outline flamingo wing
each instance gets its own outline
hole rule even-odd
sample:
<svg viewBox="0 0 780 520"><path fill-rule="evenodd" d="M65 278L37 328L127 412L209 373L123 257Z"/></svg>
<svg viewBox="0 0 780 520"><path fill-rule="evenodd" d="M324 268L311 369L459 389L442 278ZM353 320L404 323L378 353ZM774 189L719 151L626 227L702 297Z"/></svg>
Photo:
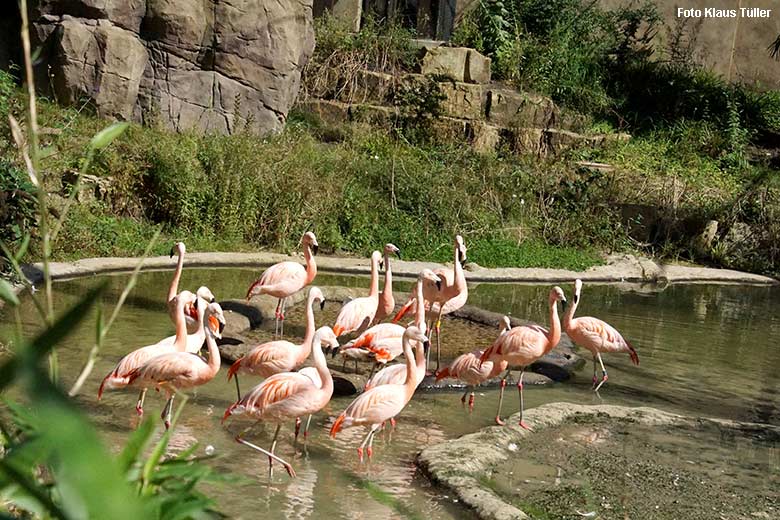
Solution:
<svg viewBox="0 0 780 520"><path fill-rule="evenodd" d="M509 361L510 365L523 366L531 363L544 353L544 346L547 341L546 328L535 325L525 326L515 327L497 338L491 347L482 354L481 359L482 364L493 355L497 355Z"/></svg>
<svg viewBox="0 0 780 520"><path fill-rule="evenodd" d="M339 336L359 329L372 321L376 312L377 298L367 297L361 297L350 301L343 306L338 315L333 329L337 336Z"/></svg>
<svg viewBox="0 0 780 520"><path fill-rule="evenodd" d="M366 390L383 385L392 384L402 385L406 381L407 369L404 364L396 364L385 368L384 368L375 374L365 385L365 390Z"/></svg>
<svg viewBox="0 0 780 520"><path fill-rule="evenodd" d="M241 400L239 404L244 406L250 410L255 410L260 413L268 407L289 398L302 390L314 385L311 379L300 373L287 372L271 376L248 392Z"/></svg>
<svg viewBox="0 0 780 520"><path fill-rule="evenodd" d="M343 414L347 417L351 419L350 423L354 425L363 424L377 424L396 416L404 407L406 403L404 387L399 385L382 385L363 393L350 404Z"/></svg>
<svg viewBox="0 0 780 520"><path fill-rule="evenodd" d="M615 328L602 320L592 317L581 317L576 319L576 323L578 331L584 340L599 351L616 352L629 351L629 344Z"/></svg>
<svg viewBox="0 0 780 520"><path fill-rule="evenodd" d="M183 378L191 378L205 363L200 357L194 354L179 352L174 352L154 357L140 367L134 370L128 375L130 384L137 382L141 382L151 384L161 384Z"/></svg>
<svg viewBox="0 0 780 520"><path fill-rule="evenodd" d="M288 297L304 287L306 283L306 268L297 262L285 261L273 265L264 271L260 279L252 286L259 285L261 293L268 294L277 297Z"/></svg>
<svg viewBox="0 0 780 520"><path fill-rule="evenodd" d="M245 355L241 362L241 367L243 371L252 373L256 372L262 375L267 375L275 373L290 371L294 369L294 349L297 347L292 343L285 340L277 340L258 345Z"/></svg>

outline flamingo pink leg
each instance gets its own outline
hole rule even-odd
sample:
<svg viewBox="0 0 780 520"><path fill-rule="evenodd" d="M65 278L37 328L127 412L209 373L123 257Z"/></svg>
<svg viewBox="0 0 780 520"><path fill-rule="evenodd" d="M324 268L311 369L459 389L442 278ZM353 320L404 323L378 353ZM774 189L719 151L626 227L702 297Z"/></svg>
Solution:
<svg viewBox="0 0 780 520"><path fill-rule="evenodd" d="M395 429L396 425L396 420L394 418L390 418L390 421L392 429Z"/></svg>
<svg viewBox="0 0 780 520"><path fill-rule="evenodd" d="M171 393L165 405L161 414L161 418L164 422L165 428L167 430L170 428L171 424L172 406L175 394Z"/></svg>
<svg viewBox="0 0 780 520"><path fill-rule="evenodd" d="M517 385L519 393L520 403L520 418L519 425L523 428L529 431L533 431L523 420L524 407L523 394L523 382L524 368L521 372L519 380Z"/></svg>
<svg viewBox="0 0 780 520"><path fill-rule="evenodd" d="M309 429L312 416L313 415L309 414L307 420L306 425L304 429L304 443L308 437L309 433Z"/></svg>
<svg viewBox="0 0 780 520"><path fill-rule="evenodd" d="M472 390L469 396L469 403L468 401L469 411L472 412L473 411L475 398L475 394L472 386Z"/></svg>
<svg viewBox="0 0 780 520"><path fill-rule="evenodd" d="M501 381L500 386L500 393L497 414L495 418L495 422L499 425L503 425L506 423L500 418L504 394L504 391L507 384L506 379L510 374L510 370L508 370L504 377Z"/></svg>
<svg viewBox="0 0 780 520"><path fill-rule="evenodd" d="M275 337L279 337L279 328L281 312L280 311L282 303L282 298L278 298L277 306L275 310Z"/></svg>
<svg viewBox="0 0 780 520"><path fill-rule="evenodd" d="M278 424L274 435L269 456L268 461L269 459L269 479L273 478L273 460L279 458L274 456L274 451L276 446L278 435L282 424ZM289 469L288 472L289 474Z"/></svg>
<svg viewBox="0 0 780 520"><path fill-rule="evenodd" d="M269 459L274 459L281 463L291 478L296 476L296 475L294 470L291 465L281 458L243 439L240 434L234 439L239 443L247 446L266 455Z"/></svg>
<svg viewBox="0 0 780 520"><path fill-rule="evenodd" d="M295 426L295 440L297 441L299 434L301 425L301 421L300 417L296 417Z"/></svg>
<svg viewBox="0 0 780 520"><path fill-rule="evenodd" d="M601 387L608 379L608 375L603 363L600 353L597 353L598 360L601 366L602 370L602 378L600 383L595 387L594 392L598 392ZM595 370L594 372L594 383L595 381Z"/></svg>
<svg viewBox="0 0 780 520"><path fill-rule="evenodd" d="M136 411L138 416L141 417L143 416L143 406L147 389L143 388L139 394L138 400L136 406Z"/></svg>

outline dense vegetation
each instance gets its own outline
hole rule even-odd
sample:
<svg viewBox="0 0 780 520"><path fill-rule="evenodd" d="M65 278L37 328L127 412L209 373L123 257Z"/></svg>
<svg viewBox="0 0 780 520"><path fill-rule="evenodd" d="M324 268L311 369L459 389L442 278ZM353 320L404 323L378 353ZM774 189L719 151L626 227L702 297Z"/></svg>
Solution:
<svg viewBox="0 0 780 520"><path fill-rule="evenodd" d="M630 131L634 138L599 149L582 148L554 158L519 157L505 152L480 156L459 143L437 141L424 129L437 112L429 92L397 92L395 101L409 115L393 130L360 124L330 125L307 113L294 110L283 133L262 140L247 131L231 136L173 135L159 128L133 126L109 149L97 154L88 173L109 181L98 196L82 196L52 250L55 258L139 254L157 227L168 238L186 237L192 250L295 249L302 231L314 229L325 251L363 255L387 240L399 244L408 258L446 260L453 232L466 235L472 260L486 266L506 265L584 268L599 261L599 252L634 251L674 259L686 259L766 273L778 273L780 191L771 158L757 147L771 145L780 135L780 92L755 92L696 68L691 38L672 38L674 49L653 49L653 36L663 28L652 5L607 12L580 0L483 1L462 24L455 40L477 47L494 59L494 74L523 88L551 95L565 110L581 112L592 132ZM416 53L410 44L411 33L393 24L368 23L360 33L352 34L328 17L317 24L317 50L303 77L308 90L326 82L333 66L393 71L414 69ZM103 123L92 115L88 104L67 109L44 102L40 110L47 155L41 165L50 174L50 190L62 196L68 193L67 173L79 170L83 146ZM0 121L0 164L3 194L28 191L7 127ZM1 216L4 240L16 240L20 229L32 226L22 196L14 199L19 211ZM19 92L0 81L0 103L14 113L24 109ZM696 240L708 220L719 221L713 242ZM594 169L578 165L584 161L606 162L612 168Z"/></svg>

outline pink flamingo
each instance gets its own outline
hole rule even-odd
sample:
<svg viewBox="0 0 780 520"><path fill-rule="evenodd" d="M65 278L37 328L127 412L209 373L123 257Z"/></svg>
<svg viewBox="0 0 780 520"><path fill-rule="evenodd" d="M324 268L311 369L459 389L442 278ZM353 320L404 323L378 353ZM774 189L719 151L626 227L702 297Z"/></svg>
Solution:
<svg viewBox="0 0 780 520"><path fill-rule="evenodd" d="M188 329L185 351L196 354L199 353L204 344L206 332L205 331L205 315L201 312L197 312L197 309L205 309L209 303L214 302L214 298L210 291L207 287L203 286L198 289L196 296L198 300L193 313L197 315L197 319L193 321L191 316L185 314L188 326L191 321L197 324L197 329L193 332ZM177 336L173 335L163 339L157 344L164 345L173 345ZM168 303L175 305L179 294ZM210 325L214 330L213 319Z"/></svg>
<svg viewBox="0 0 780 520"><path fill-rule="evenodd" d="M630 343L613 327L602 320L592 317L585 317L573 318L574 314L579 302L582 286L582 280L576 279L575 283L573 303L564 313L562 325L564 330L574 343L583 347L591 352L593 359L593 376L592 380L594 392L598 392L601 387L608 379L608 375L602 360L601 353L628 353L632 362L638 366L639 362L638 353ZM597 358L602 370L602 377L599 383L596 376L597 368Z"/></svg>
<svg viewBox="0 0 780 520"><path fill-rule="evenodd" d="M132 370L141 366L151 359L163 354L175 352L185 352L187 347L187 331L184 317L186 313L193 314L197 312L196 308L198 300L196 296L188 291L184 291L176 298L176 332L175 341L171 343L167 338L158 343L137 349L124 356L102 381L98 391L98 400L102 399L102 395L105 390L121 389L129 386L130 381L127 375ZM140 392L136 406L136 410L139 416L143 415L143 405L147 389L143 387Z"/></svg>
<svg viewBox="0 0 780 520"><path fill-rule="evenodd" d="M369 431L358 449L358 455L361 462L363 461L363 450L367 445L367 455L371 459L373 438L384 422L396 416L401 412L412 397L417 386L415 363L412 351L411 341L416 341L427 344L428 339L416 326L410 326L403 335L404 352L406 357L407 376L403 384L390 384L378 386L361 394L337 418L331 428L330 435L334 438L341 429L357 426L367 427Z"/></svg>
<svg viewBox="0 0 780 520"><path fill-rule="evenodd" d="M519 425L524 428L530 430L523 420L523 375L526 367L545 355L559 343L561 336L561 326L557 309L557 301L566 302L565 296L561 288L556 286L549 292L550 320L550 331L540 326L534 325L526 325L513 328L498 337L491 346L481 355L480 362L484 363L493 358L494 362L506 361L509 367L502 381L497 415L495 419L497 424L503 425L504 421L500 417L504 391L506 384L506 378L511 374L511 367L518 366L522 369L517 385L520 398L520 420Z"/></svg>
<svg viewBox="0 0 780 520"><path fill-rule="evenodd" d="M290 476L295 476L295 472L290 464L274 455L274 452L282 422L295 418L316 413L323 409L331 399L333 391L333 382L322 348L322 343L327 342L329 348L338 348L337 338L330 327L325 326L318 329L313 338L312 353L316 382L308 372L284 372L273 375L255 387L242 398L228 408L223 417L223 422L232 415L247 414L258 421L269 421L277 424L270 451L259 449L269 457L269 476L273 475L273 460L279 461L285 468ZM242 437L251 427L236 436L236 441L256 449L257 447L247 442ZM308 436L308 422L303 436Z"/></svg>
<svg viewBox="0 0 780 520"><path fill-rule="evenodd" d="M391 243L387 243L384 248L384 260L385 278L382 292L380 296L378 306L374 318L375 323L380 321L387 316L393 314L395 307L395 301L392 286L392 273L390 263L390 255L395 254L400 260L401 256L400 249Z"/></svg>
<svg viewBox="0 0 780 520"><path fill-rule="evenodd" d="M167 395L167 402L161 414L166 429L170 429L173 399L179 390L204 385L214 378L220 367L221 359L215 338L221 338L221 333L226 323L222 310L219 304L215 302L209 304L205 311L207 321L216 320L218 324L218 331L214 332L211 328L207 329L206 340L209 358L206 363L200 356L185 352L174 352L153 357L141 366L134 369L125 375L128 379L128 384L146 387L154 385L158 389L164 389Z"/></svg>
<svg viewBox="0 0 780 520"><path fill-rule="evenodd" d="M333 330L338 337L356 330L361 331L366 328L373 320L379 303L378 278L378 267L382 257L378 251L373 251L371 259L371 282L369 296L354 299L346 303L341 309L337 317Z"/></svg>
<svg viewBox="0 0 780 520"><path fill-rule="evenodd" d="M487 359L483 364L479 362L485 350L479 349L460 355L449 365L436 372L436 382L446 378L454 378L465 383L468 387L460 399L465 406L466 396L470 392L468 404L469 410L473 410L475 397L474 388L486 381L495 377L508 368L508 364L506 360ZM509 317L504 316L499 325L502 335L511 329Z"/></svg>
<svg viewBox="0 0 780 520"><path fill-rule="evenodd" d="M364 390L368 390L374 387L386 384L403 384L406 378L406 373L407 369L405 364L398 364L384 368L366 382ZM423 269L419 274L415 289L417 301L423 301L423 288L424 282L431 282L435 284L441 284L441 279L429 269ZM415 360L417 384L421 382L425 376L426 370L426 361L425 354L427 354L420 344L415 344ZM416 316L414 325L424 334L427 330L425 322L425 305L416 305ZM376 354L377 361L380 359L382 349L387 348L381 342L370 347Z"/></svg>
<svg viewBox="0 0 780 520"><path fill-rule="evenodd" d="M178 257L177 266L170 284L167 297L167 304L170 317L175 324L176 316L176 301L179 283L183 269L183 265L186 248L183 242L176 242L171 250L170 257L177 253ZM202 321L196 316L185 315L187 329L187 333L190 335L202 332ZM203 299L205 304L215 301L214 295L207 287L201 286L196 292L197 296ZM200 340L198 351L202 345L205 335Z"/></svg>
<svg viewBox="0 0 780 520"><path fill-rule="evenodd" d="M462 237L458 234L455 238L454 257L454 268L440 268L433 271L442 279L441 288L434 292L431 287L425 294L425 304L430 310L432 316L436 316L433 329L436 334L437 342L436 352L437 356L436 371L440 365L440 338L441 316L453 312L461 307L466 303L468 296L468 290L463 265L466 261L466 254L467 250ZM398 322L414 303L413 295L395 317L394 322ZM430 364L430 358L427 363Z"/></svg>
<svg viewBox="0 0 780 520"><path fill-rule="evenodd" d="M235 376L236 380L237 399L241 399L238 380L238 373L254 374L266 378L282 372L291 372L299 368L309 356L315 331L315 324L313 306L316 301L320 304L320 309L324 308L325 298L321 291L318 287L312 287L309 291L306 310L307 322L305 335L302 343L297 345L285 340L276 340L259 345L255 347L233 363L228 372L228 381Z"/></svg>
<svg viewBox="0 0 780 520"><path fill-rule="evenodd" d="M316 237L313 232L306 232L301 239L306 265L305 269L301 264L291 261L279 262L266 269L259 279L250 286L247 295L247 301L256 295L267 294L279 299L275 313L276 327L275 334L283 337L284 314L286 299L313 282L318 271L314 257L319 249Z"/></svg>

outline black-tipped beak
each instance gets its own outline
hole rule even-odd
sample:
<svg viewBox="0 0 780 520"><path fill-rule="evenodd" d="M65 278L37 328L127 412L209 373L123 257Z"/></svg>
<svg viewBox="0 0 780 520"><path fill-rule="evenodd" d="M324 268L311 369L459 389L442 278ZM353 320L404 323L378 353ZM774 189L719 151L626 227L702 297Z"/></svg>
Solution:
<svg viewBox="0 0 780 520"><path fill-rule="evenodd" d="M424 341L423 345L424 353L427 357L427 355L430 349L430 341Z"/></svg>
<svg viewBox="0 0 780 520"><path fill-rule="evenodd" d="M437 290L441 291L441 282L442 284L441 280L437 280L436 283Z"/></svg>
<svg viewBox="0 0 780 520"><path fill-rule="evenodd" d="M573 298L574 304L578 304L579 296L578 294L575 294Z"/></svg>
<svg viewBox="0 0 780 520"><path fill-rule="evenodd" d="M172 258L175 254L175 249L176 248L172 247L169 254L170 255L169 258Z"/></svg>
<svg viewBox="0 0 780 520"><path fill-rule="evenodd" d="M396 251L395 250L395 254L399 260L403 258L402 257L400 249Z"/></svg>
<svg viewBox="0 0 780 520"><path fill-rule="evenodd" d="M379 266L380 270L383 269L384 269L384 260L380 260L379 262Z"/></svg>
<svg viewBox="0 0 780 520"><path fill-rule="evenodd" d="M331 351L331 355L334 359L338 353L340 349L340 346L336 346L338 347L333 347Z"/></svg>
<svg viewBox="0 0 780 520"><path fill-rule="evenodd" d="M568 302L565 298L561 300L562 308L565 311L567 307L568 303Z"/></svg>
<svg viewBox="0 0 780 520"><path fill-rule="evenodd" d="M325 306L325 300L322 300L320 303L320 309L323 310L324 310Z"/></svg>
<svg viewBox="0 0 780 520"><path fill-rule="evenodd" d="M317 244L313 244L311 248L314 255L316 255L318 254L318 250L319 248Z"/></svg>
<svg viewBox="0 0 780 520"><path fill-rule="evenodd" d="M226 326L225 322L220 321L219 324L219 331L220 335L222 334Z"/></svg>

